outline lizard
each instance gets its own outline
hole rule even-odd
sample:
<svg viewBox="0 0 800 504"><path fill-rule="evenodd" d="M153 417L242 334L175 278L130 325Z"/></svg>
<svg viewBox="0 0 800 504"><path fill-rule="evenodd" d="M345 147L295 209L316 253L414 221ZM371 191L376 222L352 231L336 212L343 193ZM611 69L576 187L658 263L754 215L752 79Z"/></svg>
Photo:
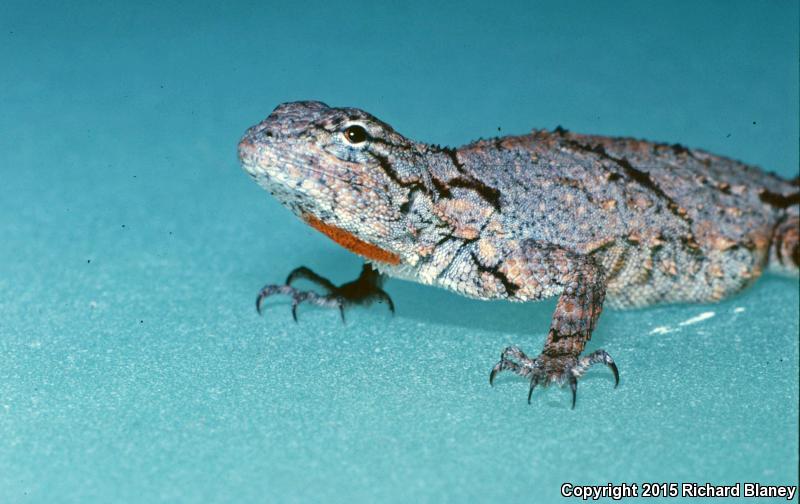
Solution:
<svg viewBox="0 0 800 504"><path fill-rule="evenodd" d="M582 356L603 308L632 308L665 303L719 301L752 284L768 267L796 277L800 263L800 179L790 181L740 162L686 146L626 138L576 134L559 127L552 131L534 129L530 134L479 140L458 148L415 142L396 132L390 125L361 109L331 107L317 100L282 103L263 121L248 129L238 145L238 157L245 172L306 223L366 260L358 280L338 286L304 266L292 271L284 284L269 284L260 291L255 304L260 314L263 299L276 294L290 295L295 322L297 305L304 303L343 310L346 306L382 301L395 308L382 286L386 276L442 287L473 299L529 302L559 296L545 343L538 356L529 356L516 346L505 348L488 376L491 385L499 372L509 371L529 380L528 403L536 386L570 385L574 409L578 379L594 364L606 364L619 385L619 371L613 358L603 348ZM291 283L302 278L318 284L326 293L297 290Z"/></svg>

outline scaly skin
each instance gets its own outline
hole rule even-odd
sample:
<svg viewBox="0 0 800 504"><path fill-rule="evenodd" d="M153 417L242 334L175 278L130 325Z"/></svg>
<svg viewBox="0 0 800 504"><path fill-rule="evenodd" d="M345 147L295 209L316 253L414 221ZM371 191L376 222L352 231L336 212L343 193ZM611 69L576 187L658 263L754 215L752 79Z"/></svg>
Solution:
<svg viewBox="0 0 800 504"><path fill-rule="evenodd" d="M297 102L279 105L265 121L249 129L239 145L239 156L246 172L306 222L371 263L383 274L447 288L469 297L525 302L560 296L541 355L531 358L514 346L504 350L489 379L505 369L530 379L530 392L536 385L569 384L574 394L579 376L594 363L607 364L618 378L615 361L603 350L581 357L605 303L622 308L673 302L704 302L720 300L751 284L767 266L796 275L800 258L799 195L797 185L738 162L694 149L624 138L577 135L561 129L480 141L455 149L413 142L366 112L350 108L331 108L319 102ZM350 296L317 275L315 280L330 292L326 295L300 293L287 286L267 286L258 300L275 293L291 294L296 304L307 300L326 307L376 299L390 301L367 269Z"/></svg>

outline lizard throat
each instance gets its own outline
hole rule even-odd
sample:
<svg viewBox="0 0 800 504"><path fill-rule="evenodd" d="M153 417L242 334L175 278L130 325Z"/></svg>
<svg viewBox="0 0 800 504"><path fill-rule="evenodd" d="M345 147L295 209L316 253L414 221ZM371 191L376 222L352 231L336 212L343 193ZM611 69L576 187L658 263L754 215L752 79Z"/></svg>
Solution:
<svg viewBox="0 0 800 504"><path fill-rule="evenodd" d="M352 234L339 228L330 225L323 222L311 214L306 213L301 217L311 226L321 232L343 247L357 254L374 261L396 265L400 264L400 258L398 255L366 242L358 238Z"/></svg>

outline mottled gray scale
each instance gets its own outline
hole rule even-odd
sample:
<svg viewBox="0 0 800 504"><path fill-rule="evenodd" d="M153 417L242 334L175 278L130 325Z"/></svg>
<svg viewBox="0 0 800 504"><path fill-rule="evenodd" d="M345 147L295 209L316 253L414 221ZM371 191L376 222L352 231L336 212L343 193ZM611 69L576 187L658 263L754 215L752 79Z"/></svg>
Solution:
<svg viewBox="0 0 800 504"><path fill-rule="evenodd" d="M568 382L574 393L578 377L596 362L609 366L618 380L616 364L604 350L580 357L606 301L614 307L636 307L660 303L717 301L742 289L757 279L767 266L796 275L800 259L800 196L797 185L742 163L694 149L633 139L573 134L561 129L475 142L455 149L414 142L397 133L391 126L356 108L330 108L319 102L298 102L279 105L268 118L248 131L239 146L239 156L247 173L301 218L343 246L364 257L384 274L443 287L469 297L527 302L558 295L559 299L542 353L533 359L514 346L505 350L490 376L508 369L531 380L531 386ZM263 293L290 293L293 299L314 299L315 305L343 307L342 301L305 295L285 286L270 285ZM361 276L372 280L375 271L365 269ZM373 288L363 291L386 297Z"/></svg>
<svg viewBox="0 0 800 504"><path fill-rule="evenodd" d="M648 143L631 139L612 139L586 136L581 138L591 143L602 143L608 152L618 156L626 156L629 161L650 175L657 184L681 206L687 209L693 220L713 221L727 237L742 238L749 231L755 228L773 224L776 214L775 209L763 204L758 195L764 190L782 194L792 191L787 181L744 164L695 149L675 149L670 146ZM751 220L746 227L741 225L744 219ZM737 208L739 212L724 211Z"/></svg>

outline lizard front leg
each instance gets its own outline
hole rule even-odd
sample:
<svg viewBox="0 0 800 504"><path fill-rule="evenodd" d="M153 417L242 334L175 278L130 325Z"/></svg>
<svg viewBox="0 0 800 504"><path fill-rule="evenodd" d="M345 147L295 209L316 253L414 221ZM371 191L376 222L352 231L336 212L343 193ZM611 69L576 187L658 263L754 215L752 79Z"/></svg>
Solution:
<svg viewBox="0 0 800 504"><path fill-rule="evenodd" d="M256 302L257 311L261 315L263 302L267 297L277 294L289 295L292 299L292 317L297 322L297 306L304 302L322 307L339 308L343 323L345 319L344 311L345 307L353 305L368 305L375 301L386 302L391 313L394 314L394 305L388 294L382 289L383 277L370 264L365 263L359 276L356 280L338 286L306 267L298 267L289 274L284 285L271 284L262 288L257 297ZM301 291L291 285L297 279L304 279L312 282L326 290L325 295L312 291Z"/></svg>
<svg viewBox="0 0 800 504"><path fill-rule="evenodd" d="M505 273L512 284L519 286L515 293L517 300L540 299L550 294L561 291L545 344L539 356L531 358L516 347L508 347L502 352L500 360L490 372L490 385L498 373L509 370L530 380L528 403L536 385L564 384L568 383L572 391L572 407L575 408L577 380L588 368L597 363L606 364L613 372L616 386L619 382L618 370L612 358L603 350L598 350L586 356L580 356L594 329L601 311L605 295L605 286L602 268L589 257L578 255L561 249L527 244L512 259L509 267L508 261L500 266L500 271Z"/></svg>

